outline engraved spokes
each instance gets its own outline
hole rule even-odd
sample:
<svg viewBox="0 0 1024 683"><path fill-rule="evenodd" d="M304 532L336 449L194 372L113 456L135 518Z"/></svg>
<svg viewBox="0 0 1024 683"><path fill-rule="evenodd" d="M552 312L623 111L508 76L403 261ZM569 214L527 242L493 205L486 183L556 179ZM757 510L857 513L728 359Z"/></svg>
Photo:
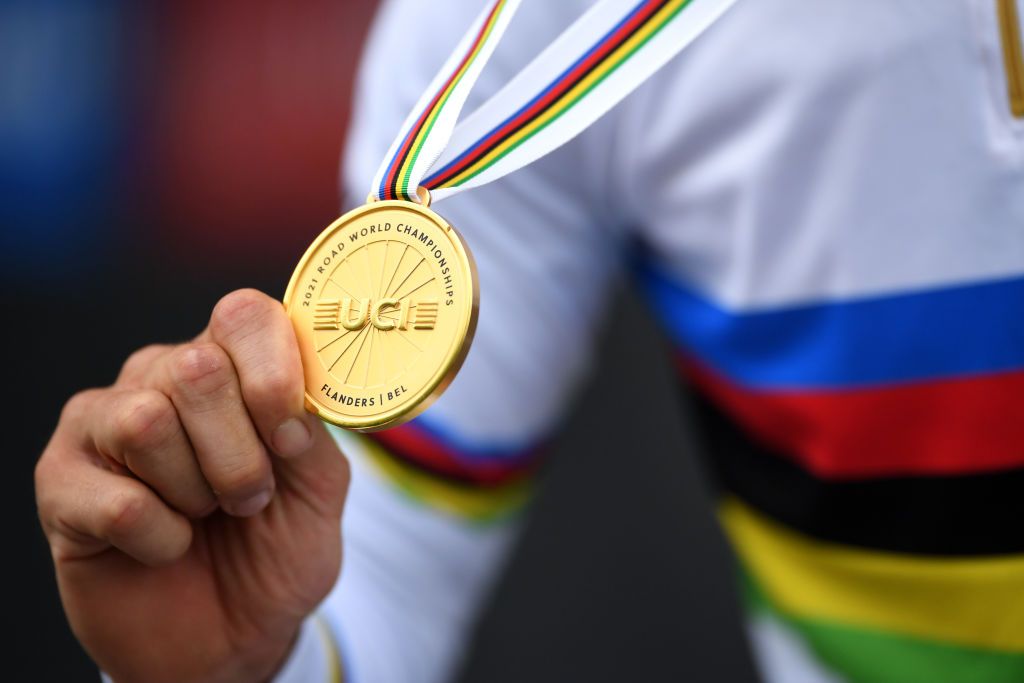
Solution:
<svg viewBox="0 0 1024 683"><path fill-rule="evenodd" d="M337 264L323 288L321 298L314 304L313 327L318 354L330 374L344 384L364 388L385 384L398 378L428 346L438 318L441 290L431 263L412 246L399 240L380 240L357 247Z"/></svg>

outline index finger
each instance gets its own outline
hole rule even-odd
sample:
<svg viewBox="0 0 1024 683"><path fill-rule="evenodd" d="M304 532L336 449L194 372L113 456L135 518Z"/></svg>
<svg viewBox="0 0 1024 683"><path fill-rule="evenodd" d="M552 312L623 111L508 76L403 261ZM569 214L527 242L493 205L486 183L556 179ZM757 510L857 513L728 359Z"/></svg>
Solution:
<svg viewBox="0 0 1024 683"><path fill-rule="evenodd" d="M206 334L228 353L237 371L243 399L262 438L279 455L291 457L310 449L313 440L304 408L304 378L298 346L292 325L281 303L256 290L243 288L223 297L214 308Z"/></svg>

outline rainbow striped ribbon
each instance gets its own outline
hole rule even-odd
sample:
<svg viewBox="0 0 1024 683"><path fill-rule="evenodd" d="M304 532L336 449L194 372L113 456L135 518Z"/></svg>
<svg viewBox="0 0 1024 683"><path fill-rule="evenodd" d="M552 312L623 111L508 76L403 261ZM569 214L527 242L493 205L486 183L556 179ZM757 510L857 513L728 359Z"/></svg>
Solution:
<svg viewBox="0 0 1024 683"><path fill-rule="evenodd" d="M415 201L418 185L430 190L435 201L469 188L486 184L538 159L576 136L686 47L737 0L600 0L503 88L457 126L456 119L472 87L519 6L521 0L495 0L476 21L414 108L377 172L371 193L375 198Z"/></svg>

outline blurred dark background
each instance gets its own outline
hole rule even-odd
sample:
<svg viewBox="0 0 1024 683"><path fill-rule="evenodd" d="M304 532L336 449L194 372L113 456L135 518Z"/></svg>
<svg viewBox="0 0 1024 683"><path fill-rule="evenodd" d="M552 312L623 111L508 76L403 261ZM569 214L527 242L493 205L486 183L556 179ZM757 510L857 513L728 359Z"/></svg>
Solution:
<svg viewBox="0 0 1024 683"><path fill-rule="evenodd" d="M5 518L14 532L4 562L8 628L5 681L96 681L96 673L63 621L46 546L36 521L31 471L66 398L78 389L110 383L128 352L149 342L184 340L199 331L217 298L236 287L253 286L280 297L293 266L312 237L340 212L336 180L354 68L375 2L255 0L153 2L1 0L0 15L0 280L3 286L4 420L10 430ZM739 620L731 561L712 519L710 499L683 419L685 398L677 396L660 342L631 292L625 291L619 304L628 322L609 331L593 382L582 392L550 467L518 552L482 618L461 681L746 681L754 679ZM596 398L624 385L644 389L620 392L643 400L615 406Z"/></svg>

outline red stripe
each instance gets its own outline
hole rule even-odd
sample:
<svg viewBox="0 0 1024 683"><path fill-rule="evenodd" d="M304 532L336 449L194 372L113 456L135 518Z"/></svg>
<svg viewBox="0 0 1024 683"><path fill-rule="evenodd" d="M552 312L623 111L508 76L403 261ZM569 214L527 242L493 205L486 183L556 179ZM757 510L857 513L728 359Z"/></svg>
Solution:
<svg viewBox="0 0 1024 683"><path fill-rule="evenodd" d="M535 449L498 460L472 459L444 444L411 422L398 427L370 434L371 438L385 448L394 456L443 476L466 481L485 486L497 486L528 475L536 466L540 449Z"/></svg>
<svg viewBox="0 0 1024 683"><path fill-rule="evenodd" d="M664 0L651 0L648 8L634 16L630 21L620 27L606 42L602 47L595 51L568 74L564 76L561 82L519 115L474 145L478 152L464 158L456 165L450 168L442 175L432 180L428 189L432 189L442 184L487 153L493 141L499 140L526 121L539 115L576 83L579 78L578 74L584 73L597 62L603 59L624 40L623 36L631 33L636 26L645 22L664 4Z"/></svg>
<svg viewBox="0 0 1024 683"><path fill-rule="evenodd" d="M487 28L501 3L496 2L488 16L483 23L479 32L462 59L445 83L437 92L429 105L421 114L415 125L411 128L397 154L395 160L387 175L385 183L385 199L395 199L394 194L391 190L395 175L405 159L405 154L421 128L426 119L433 110L442 96L465 65L482 39Z"/></svg>
<svg viewBox="0 0 1024 683"><path fill-rule="evenodd" d="M994 471L1024 466L1024 371L879 388L810 392L770 392L742 387L691 360L680 358L679 367L694 383L753 436L795 460L812 473L824 479L851 479L890 476L934 475L959 475Z"/></svg>

